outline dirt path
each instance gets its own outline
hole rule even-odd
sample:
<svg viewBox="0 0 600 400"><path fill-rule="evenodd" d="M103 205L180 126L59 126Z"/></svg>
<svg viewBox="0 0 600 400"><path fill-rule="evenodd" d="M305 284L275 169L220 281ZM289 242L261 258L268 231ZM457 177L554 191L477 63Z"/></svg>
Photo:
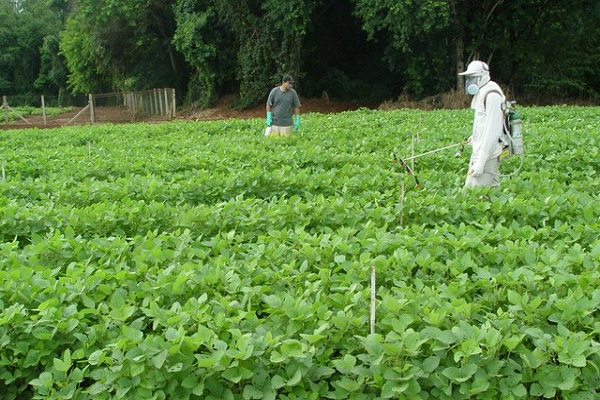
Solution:
<svg viewBox="0 0 600 400"><path fill-rule="evenodd" d="M185 108L178 110L176 119L183 120L203 121L212 120L235 119L265 118L265 105L260 105L251 109L239 110L233 109L234 98L230 96L222 99L213 107L206 109ZM45 124L42 116L26 116L25 118L28 122L18 119L7 125L0 121L0 130L36 128L54 128L67 125L85 125L90 124L90 118L89 111L78 108L67 113L47 118ZM369 104L361 104L346 102L330 101L326 98L310 99L301 97L301 114L314 113L336 113L358 109L362 107L371 108L376 108L377 105ZM124 107L95 107L96 123L128 123L135 122ZM164 119L153 118L144 121L151 122L157 122L164 121ZM77 119L72 119L80 113Z"/></svg>

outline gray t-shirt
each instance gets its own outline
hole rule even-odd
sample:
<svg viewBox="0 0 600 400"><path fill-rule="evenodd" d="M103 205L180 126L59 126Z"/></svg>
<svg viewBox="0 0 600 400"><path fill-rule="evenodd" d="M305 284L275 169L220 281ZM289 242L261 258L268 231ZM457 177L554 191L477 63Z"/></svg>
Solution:
<svg viewBox="0 0 600 400"><path fill-rule="evenodd" d="M284 93L279 86L277 86L271 90L266 103L271 107L272 117L272 124L276 126L293 126L293 109L301 106L297 93L294 89L289 89Z"/></svg>

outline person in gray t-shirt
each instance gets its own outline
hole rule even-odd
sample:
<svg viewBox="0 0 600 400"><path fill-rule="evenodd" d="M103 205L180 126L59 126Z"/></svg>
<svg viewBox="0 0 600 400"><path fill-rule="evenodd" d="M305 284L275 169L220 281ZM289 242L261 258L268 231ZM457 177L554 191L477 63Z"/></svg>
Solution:
<svg viewBox="0 0 600 400"><path fill-rule="evenodd" d="M268 97L266 105L266 112L267 116L266 121L267 126L271 128L270 132L270 136L288 136L292 133L292 128L296 130L300 128L300 108L301 104L296 91L292 88L294 81L290 75L283 75L282 84L272 89Z"/></svg>

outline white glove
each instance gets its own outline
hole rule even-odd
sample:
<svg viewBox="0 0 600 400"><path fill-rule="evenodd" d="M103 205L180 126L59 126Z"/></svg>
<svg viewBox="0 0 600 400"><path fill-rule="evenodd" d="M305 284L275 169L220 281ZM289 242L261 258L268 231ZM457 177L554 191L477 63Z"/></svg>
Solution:
<svg viewBox="0 0 600 400"><path fill-rule="evenodd" d="M475 164L476 165L472 166L469 172L469 175L471 175L476 178L480 177L483 173L483 165Z"/></svg>

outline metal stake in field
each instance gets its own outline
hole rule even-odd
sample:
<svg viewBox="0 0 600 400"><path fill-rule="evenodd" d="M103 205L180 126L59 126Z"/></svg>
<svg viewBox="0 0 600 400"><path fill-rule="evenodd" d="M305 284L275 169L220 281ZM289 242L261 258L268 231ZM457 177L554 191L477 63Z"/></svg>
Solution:
<svg viewBox="0 0 600 400"><path fill-rule="evenodd" d="M371 271L371 291L370 314L370 333L373 334L375 333L376 309L376 270L375 266L372 266Z"/></svg>
<svg viewBox="0 0 600 400"><path fill-rule="evenodd" d="M400 211L399 224L402 228L403 224L403 214L405 198L405 184L403 180L401 183L400 206Z"/></svg>

